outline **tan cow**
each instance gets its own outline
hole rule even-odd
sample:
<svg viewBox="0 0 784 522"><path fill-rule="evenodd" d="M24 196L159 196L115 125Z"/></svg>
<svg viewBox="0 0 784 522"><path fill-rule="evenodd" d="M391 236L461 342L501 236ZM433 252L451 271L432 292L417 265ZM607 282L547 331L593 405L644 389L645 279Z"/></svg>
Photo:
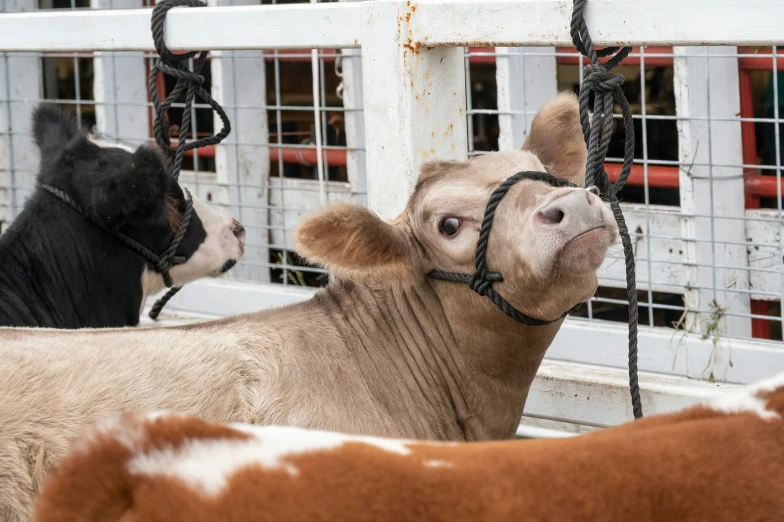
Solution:
<svg viewBox="0 0 784 522"><path fill-rule="evenodd" d="M405 211L392 223L383 222L365 208L346 206L327 209L304 221L298 232L299 251L334 270L338 280L305 303L196 325L164 329L56 331L0 329L0 520L24 520L45 473L64 455L69 440L94 421L126 410L173 410L217 422L290 425L371 435L450 440L509 439L515 432L535 372L561 323L529 328L512 321L491 302L462 284L431 279L425 275L433 269L472 273L479 225L491 191L516 171L549 169L556 175L581 183L586 156L575 97L566 94L549 103L536 118L524 152L500 152L462 162L435 162L424 167ZM514 185L498 207L489 243L488 264L506 278L494 288L522 312L540 319L555 319L594 293L597 282L595 273L617 231L608 207L595 195L583 189L555 188L541 181L524 180Z"/></svg>
<svg viewBox="0 0 784 522"><path fill-rule="evenodd" d="M202 522L222 520L237 522L310 522L318 520L348 522L600 521L661 522L739 522L783 520L784 512L784 374L759 385L735 390L726 396L676 414L653 417L615 428L567 439L470 443L440 443L364 437L292 428L208 424L196 418L173 415L132 415L108 420L80 440L44 486L34 522Z"/></svg>

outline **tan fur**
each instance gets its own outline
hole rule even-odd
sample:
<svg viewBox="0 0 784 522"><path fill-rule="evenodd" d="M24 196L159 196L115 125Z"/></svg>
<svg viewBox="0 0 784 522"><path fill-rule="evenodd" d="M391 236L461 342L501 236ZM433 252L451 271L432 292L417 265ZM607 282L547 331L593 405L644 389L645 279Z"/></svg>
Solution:
<svg viewBox="0 0 784 522"><path fill-rule="evenodd" d="M175 232L178 230L182 222L183 216L177 209L177 202L171 195L167 196L166 209L167 220L171 230Z"/></svg>
<svg viewBox="0 0 784 522"><path fill-rule="evenodd" d="M587 150L584 144L582 127L574 124L574 116L576 97L571 93L562 93L537 114L533 121L530 136L524 144L523 150L530 152L537 156L550 173L557 177L569 179L576 184L581 186L584 181L584 169L587 159ZM552 143L561 143L562 147L554 148ZM580 165L584 168L574 169L574 165Z"/></svg>
<svg viewBox="0 0 784 522"><path fill-rule="evenodd" d="M482 440L508 438L514 434L534 375L561 323L532 329L513 322L490 302L463 285L428 279L425 274L434 268L471 274L482 213L492 190L516 171L542 169L541 161L530 152L505 151L462 162L437 162L428 166L403 215L389 224L365 210L346 206L323 211L301 224L298 242L304 254L338 271L339 279L305 303L181 328L60 332L0 328L0 521L26 521L32 498L47 471L64 455L70 439L94 421L125 411L171 410L201 417L208 421L290 425L364 434L446 440ZM555 189L542 182L520 181L500 203L488 245L489 269L501 271L506 279L495 288L518 308L535 317L555 318L596 290L595 266L577 270L570 259L589 252L600 261L616 231L608 209L597 200L576 210L592 213L602 232L591 243L569 248L569 238L543 230L536 217L537 208L569 196L571 189ZM554 137L543 141L538 153L554 159L558 150L581 146L582 136L572 131L573 144ZM445 216L460 216L464 225L455 237L443 237L438 225ZM563 163L564 172L580 172L582 157ZM575 100L571 97L571 127L579 128ZM561 108L563 97L553 102Z"/></svg>
<svg viewBox="0 0 784 522"><path fill-rule="evenodd" d="M92 432L48 479L36 509L35 522L205 522L224 519L240 522L335 520L343 522L604 521L669 522L779 521L784 513L784 420L784 387L757 395L768 412L766 419L752 411L724 411L707 404L572 438L543 440L448 444L366 439L310 431L213 425L185 417L124 417L107 430ZM225 478L218 490L207 493L193 479L214 480L217 474ZM231 456L237 459L230 469L215 465ZM141 469L133 466L141 457L154 464ZM192 443L203 444L196 455L186 453ZM173 470L171 464L187 461L188 468ZM281 449L281 441L296 441ZM154 465L166 457L166 466Z"/></svg>
<svg viewBox="0 0 784 522"><path fill-rule="evenodd" d="M369 267L400 275L406 273L409 268L405 264L408 259L405 240L391 225L380 220L368 210L360 207L339 204L317 213L298 226L295 234L297 251L311 260L332 269L338 275L349 275ZM330 256L320 254L332 251L336 245L340 245L340 252L344 254L337 263L330 262Z"/></svg>

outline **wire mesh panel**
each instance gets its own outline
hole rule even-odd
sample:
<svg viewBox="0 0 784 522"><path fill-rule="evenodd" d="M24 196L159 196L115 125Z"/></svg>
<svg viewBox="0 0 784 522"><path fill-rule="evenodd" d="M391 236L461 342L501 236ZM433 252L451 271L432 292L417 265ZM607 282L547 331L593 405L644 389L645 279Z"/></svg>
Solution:
<svg viewBox="0 0 784 522"><path fill-rule="evenodd" d="M635 244L641 323L698 332L711 339L756 337L781 340L781 322L780 175L781 157L779 59L774 60L774 49L761 47L679 48L636 48L618 70L627 79L623 87L635 113L636 160L631 178L621 195ZM512 48L470 48L466 54L466 83L469 95L469 154L479 154L502 146L519 147L541 102L560 90L578 91L581 80L580 56L572 49ZM628 318L624 287L623 256L619 244L600 270L600 290L582 314L585 318L625 322ZM616 125L606 167L612 180L619 174L624 133L622 125ZM711 378L713 368L708 368L706 377Z"/></svg>
<svg viewBox="0 0 784 522"><path fill-rule="evenodd" d="M641 325L666 328L662 343L675 345L664 362L642 362L640 368L708 379L723 379L736 360L731 341L745 339L782 340L781 147L782 64L777 49L770 47L655 47L637 47L618 70L627 79L623 87L635 114L636 158L632 175L621 196L635 247ZM242 281L308 287L323 286L328 274L295 255L292 232L301 215L335 200L368 203L363 87L382 80L363 78L362 55L358 49L215 51L204 73L205 85L225 108L233 124L232 136L219 146L196 150L188 158L180 180L204 201L223 208L243 223L248 232L246 259L227 276ZM132 146L152 141L150 102L146 86L152 55L144 52L3 53L0 69L0 230L17 215L34 182L37 154L29 135L30 112L37 102L49 100L73 109L98 138ZM469 157L497 149L520 149L537 110L560 90L578 91L582 78L581 58L574 49L538 47L466 47L458 59L465 76L466 145ZM627 322L622 250L617 244L599 272L599 292L581 313L581 326ZM44 9L120 9L144 6L141 0L16 0L3 3L4 11ZM565 327L549 353L556 358L622 367L621 343L616 353L582 350ZM712 347L707 364L683 369L678 343L689 331ZM216 127L210 108L196 104L192 114L192 137L210 135ZM619 176L624 126L616 124L606 167L612 181ZM171 112L172 136L177 136L183 104ZM446 52L427 66L434 70L455 57ZM376 149L395 136L375 135L368 138ZM162 96L174 86L161 76L156 85ZM215 5L240 5L239 0L222 0ZM749 378L736 370L735 382Z"/></svg>
<svg viewBox="0 0 784 522"><path fill-rule="evenodd" d="M226 51L210 53L210 66L204 69L205 86L225 108L233 124L233 132L223 145L189 152L180 179L198 197L231 213L247 230L246 257L227 277L256 282L271 282L286 285L321 286L327 282L324 270L307 264L293 252L293 228L301 215L334 200L365 202L364 139L362 130L360 54L355 50L283 51ZM3 56L6 81L1 102L6 112L0 184L0 232L17 214L35 181L37 153L29 136L31 111L39 101L55 102L75 112L97 139L134 147L142 143L152 143L152 111L146 83L153 54L144 52L7 53ZM85 0L22 0L2 6L5 11L43 9L71 10L88 8L117 9L147 6L139 0L93 0L92 6ZM215 128L212 110L206 105L193 105L191 134L194 138L212 134ZM184 97L170 111L171 137L178 137ZM161 98L173 88L173 81L160 73L156 84ZM240 4L226 1L222 5Z"/></svg>

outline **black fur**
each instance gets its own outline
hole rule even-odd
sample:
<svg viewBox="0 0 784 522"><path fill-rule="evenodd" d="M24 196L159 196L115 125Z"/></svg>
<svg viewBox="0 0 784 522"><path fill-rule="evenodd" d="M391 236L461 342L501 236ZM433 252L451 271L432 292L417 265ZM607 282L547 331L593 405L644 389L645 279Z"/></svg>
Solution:
<svg viewBox="0 0 784 522"><path fill-rule="evenodd" d="M147 262L107 232L43 189L36 188L20 214L0 237L0 326L29 326L66 328L131 326L138 324L142 297L141 276ZM102 148L89 140L74 116L53 105L38 106L33 117L33 134L41 153L38 184L49 184L66 192L91 218L107 227L116 227L154 252L161 253L169 244L174 234L167 219L167 199L172 198L181 213L184 208L184 195L178 184L169 174L164 157L158 152L144 145L132 153L116 148ZM195 211L186 234L176 254L189 258L205 240L207 234Z"/></svg>

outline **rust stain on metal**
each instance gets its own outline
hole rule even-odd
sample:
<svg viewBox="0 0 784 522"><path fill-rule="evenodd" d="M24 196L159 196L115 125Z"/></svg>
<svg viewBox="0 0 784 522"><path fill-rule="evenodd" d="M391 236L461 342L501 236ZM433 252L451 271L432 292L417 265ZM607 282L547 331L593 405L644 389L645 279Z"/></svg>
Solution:
<svg viewBox="0 0 784 522"><path fill-rule="evenodd" d="M421 43L417 42L414 42L411 36L409 36L404 46L414 54L418 54L419 51L421 47Z"/></svg>

